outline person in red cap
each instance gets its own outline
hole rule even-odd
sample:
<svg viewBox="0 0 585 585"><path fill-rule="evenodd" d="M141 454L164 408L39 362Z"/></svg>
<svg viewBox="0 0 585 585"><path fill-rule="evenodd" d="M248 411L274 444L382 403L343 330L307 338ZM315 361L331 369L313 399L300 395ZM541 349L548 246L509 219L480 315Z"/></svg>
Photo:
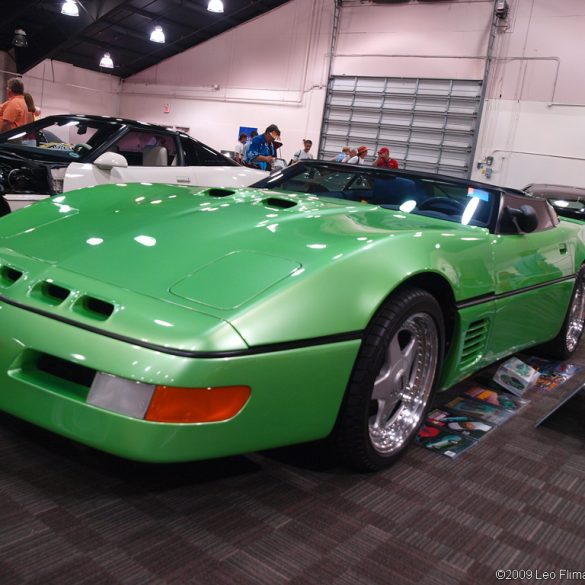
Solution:
<svg viewBox="0 0 585 585"><path fill-rule="evenodd" d="M351 164L356 164L361 165L365 164L365 157L367 156L368 150L367 146L361 145L357 150L357 155L350 158L347 162Z"/></svg>
<svg viewBox="0 0 585 585"><path fill-rule="evenodd" d="M399 168L398 162L394 159L390 157L390 150L386 147L381 147L378 152L378 157L373 164L374 167L390 168L395 169Z"/></svg>

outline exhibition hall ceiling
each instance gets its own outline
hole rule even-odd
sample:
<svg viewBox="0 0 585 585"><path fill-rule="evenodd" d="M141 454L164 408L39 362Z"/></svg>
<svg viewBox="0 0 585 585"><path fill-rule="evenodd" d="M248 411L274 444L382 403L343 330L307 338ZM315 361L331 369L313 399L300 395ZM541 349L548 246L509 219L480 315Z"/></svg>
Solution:
<svg viewBox="0 0 585 585"><path fill-rule="evenodd" d="M17 73L24 73L45 59L54 59L87 69L106 72L125 78L156 64L284 4L290 0L223 0L223 12L211 12L208 8L215 3L208 0L3 0L0 27L0 51L6 51L13 57ZM166 38L164 43L151 41L151 33L158 25ZM62 12L64 4L77 5L79 16L69 16ZM110 55L113 68L99 66L105 52Z"/></svg>

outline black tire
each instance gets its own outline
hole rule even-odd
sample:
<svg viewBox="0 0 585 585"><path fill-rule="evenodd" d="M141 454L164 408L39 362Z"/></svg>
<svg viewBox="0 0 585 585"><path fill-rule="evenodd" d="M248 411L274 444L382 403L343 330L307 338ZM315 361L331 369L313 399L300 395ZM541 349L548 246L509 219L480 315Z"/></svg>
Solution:
<svg viewBox="0 0 585 585"><path fill-rule="evenodd" d="M0 217L6 215L11 212L9 205L6 200L2 197L0 195Z"/></svg>
<svg viewBox="0 0 585 585"><path fill-rule="evenodd" d="M427 291L408 287L400 290L390 296L372 319L366 330L349 382L332 437L337 454L348 466L361 471L375 471L388 467L400 456L415 437L431 402L439 375L443 354L444 327L442 313L438 303ZM414 351L409 364L408 347Z"/></svg>
<svg viewBox="0 0 585 585"><path fill-rule="evenodd" d="M576 277L575 284L570 303L561 329L555 338L537 348L537 354L553 359L565 360L571 357L578 345L584 330L585 318L585 266L582 266L578 272Z"/></svg>

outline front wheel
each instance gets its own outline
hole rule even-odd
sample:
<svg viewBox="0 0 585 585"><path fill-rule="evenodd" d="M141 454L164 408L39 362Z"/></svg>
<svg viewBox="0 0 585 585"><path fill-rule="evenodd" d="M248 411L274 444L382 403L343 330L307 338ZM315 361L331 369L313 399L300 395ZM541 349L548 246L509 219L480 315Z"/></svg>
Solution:
<svg viewBox="0 0 585 585"><path fill-rule="evenodd" d="M583 333L585 321L585 266L583 266L577 274L575 285L569 307L564 321L560 331L555 338L538 348L538 353L550 358L564 360L569 358L573 353L577 347Z"/></svg>
<svg viewBox="0 0 585 585"><path fill-rule="evenodd" d="M334 432L334 437L338 453L351 467L365 471L374 471L390 466L415 437L429 407L440 369L444 333L443 318L439 303L428 293L418 288L404 288L391 296L374 316L367 329L350 379Z"/></svg>

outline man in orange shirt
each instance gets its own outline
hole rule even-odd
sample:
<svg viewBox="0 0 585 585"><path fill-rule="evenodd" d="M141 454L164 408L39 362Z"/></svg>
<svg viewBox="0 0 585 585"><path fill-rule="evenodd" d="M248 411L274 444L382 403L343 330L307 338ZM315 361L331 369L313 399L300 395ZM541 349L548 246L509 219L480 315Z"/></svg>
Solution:
<svg viewBox="0 0 585 585"><path fill-rule="evenodd" d="M10 78L7 83L7 94L8 100L0 106L0 132L6 132L27 123L28 119L28 109L23 96L24 90L23 81L19 78Z"/></svg>

